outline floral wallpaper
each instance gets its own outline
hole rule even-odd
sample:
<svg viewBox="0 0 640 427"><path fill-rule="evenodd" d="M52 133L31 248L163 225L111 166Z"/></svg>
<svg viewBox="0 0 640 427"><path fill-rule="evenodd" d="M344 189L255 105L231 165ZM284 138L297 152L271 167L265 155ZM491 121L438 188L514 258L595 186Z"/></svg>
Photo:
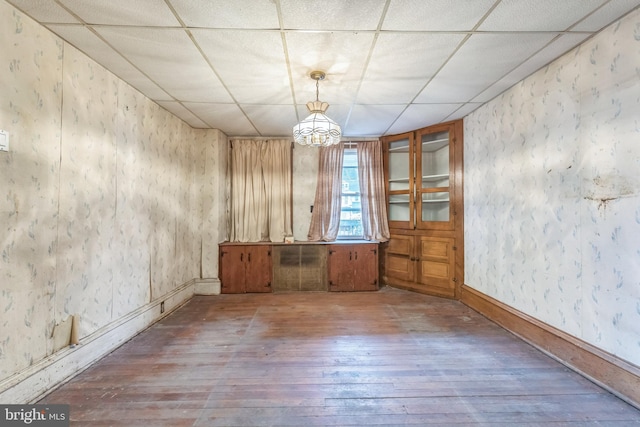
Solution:
<svg viewBox="0 0 640 427"><path fill-rule="evenodd" d="M465 283L502 302L636 365L640 365L640 61L640 10L636 10L583 44L529 77L465 118L464 152L465 186Z"/></svg>
<svg viewBox="0 0 640 427"><path fill-rule="evenodd" d="M71 315L79 315L80 339L112 323L203 274L202 259L208 261L206 273L217 276L217 256L209 254L217 248L219 208L205 220L202 216L202 190L214 195L207 206L223 204L216 191L224 180L224 161L216 160L225 150L202 148L210 142L222 140L218 131L194 130L75 49L7 4L0 1L0 128L9 132L10 152L0 152L0 325L0 382L53 353L52 329ZM203 236L216 242L204 248L210 252L203 256Z"/></svg>

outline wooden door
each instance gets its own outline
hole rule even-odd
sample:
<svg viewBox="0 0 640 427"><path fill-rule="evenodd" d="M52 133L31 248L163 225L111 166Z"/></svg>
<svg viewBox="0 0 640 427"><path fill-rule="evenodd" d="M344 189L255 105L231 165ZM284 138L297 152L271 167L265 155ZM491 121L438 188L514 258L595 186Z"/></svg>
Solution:
<svg viewBox="0 0 640 427"><path fill-rule="evenodd" d="M388 280L392 283L395 279L407 282L413 282L415 279L415 263L413 244L414 240L414 236L404 235L393 235L388 243L386 254L385 272Z"/></svg>
<svg viewBox="0 0 640 427"><path fill-rule="evenodd" d="M219 258L219 263L221 286L221 293L245 293L245 250L244 246L226 245L228 246L221 246Z"/></svg>
<svg viewBox="0 0 640 427"><path fill-rule="evenodd" d="M407 133L384 138L384 149L385 175L387 199L387 206L389 226L392 229L415 229L415 211L414 204L415 200L414 177L415 171L414 148L414 132Z"/></svg>
<svg viewBox="0 0 640 427"><path fill-rule="evenodd" d="M416 138L416 193L415 208L416 228L420 229L443 230L454 230L454 205L455 195L453 182L455 169L454 158L454 132L455 126L451 124L443 124L418 131Z"/></svg>
<svg viewBox="0 0 640 427"><path fill-rule="evenodd" d="M354 245L344 244L337 244L328 246L328 272L329 290L341 292L346 291L352 291L354 286L354 272L353 267L354 249Z"/></svg>
<svg viewBox="0 0 640 427"><path fill-rule="evenodd" d="M455 288L454 275L455 269L454 244L455 240L452 238L419 236L419 251L418 255L419 267L419 282L426 287L424 291L431 293L449 297L455 296Z"/></svg>
<svg viewBox="0 0 640 427"><path fill-rule="evenodd" d="M272 263L271 258L271 245L246 246L245 259L245 292L271 292Z"/></svg>
<svg viewBox="0 0 640 427"><path fill-rule="evenodd" d="M353 246L354 255L353 260L354 269L353 290L356 291L373 291L378 289L378 246L374 244L359 244Z"/></svg>

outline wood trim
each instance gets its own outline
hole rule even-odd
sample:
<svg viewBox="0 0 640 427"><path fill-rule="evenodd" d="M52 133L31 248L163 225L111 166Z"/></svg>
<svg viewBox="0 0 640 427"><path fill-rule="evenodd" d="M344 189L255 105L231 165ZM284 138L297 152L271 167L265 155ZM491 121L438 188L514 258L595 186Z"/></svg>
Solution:
<svg viewBox="0 0 640 427"><path fill-rule="evenodd" d="M454 168L454 190L455 196L454 213L455 263L455 271L454 275L455 289L455 298L459 300L462 290L462 285L464 281L464 255L465 251L464 236L464 151L463 120L458 120L454 122L454 130L453 146L455 162L461 166Z"/></svg>
<svg viewBox="0 0 640 427"><path fill-rule="evenodd" d="M540 321L472 288L467 285L463 285L461 291L461 302L503 327L561 363L591 380L630 404L640 409L640 368L573 336Z"/></svg>
<svg viewBox="0 0 640 427"><path fill-rule="evenodd" d="M8 404L16 404L35 403L44 395L55 389L89 367L94 363L161 319L165 317L188 301L193 296L195 281L192 279L160 297L138 308L132 312L80 339L79 345L66 347L38 362L0 382L0 402ZM165 311L161 313L161 303Z"/></svg>

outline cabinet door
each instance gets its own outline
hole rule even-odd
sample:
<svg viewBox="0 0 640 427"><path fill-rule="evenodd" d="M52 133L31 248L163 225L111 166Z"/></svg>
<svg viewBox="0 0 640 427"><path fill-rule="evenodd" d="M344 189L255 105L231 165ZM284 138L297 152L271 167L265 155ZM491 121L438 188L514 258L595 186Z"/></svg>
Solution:
<svg viewBox="0 0 640 427"><path fill-rule="evenodd" d="M453 230L454 226L453 216L454 186L449 184L454 182L454 151L452 145L454 141L454 125L447 125L437 126L417 132L416 141L416 201L415 206L416 214L416 229Z"/></svg>
<svg viewBox="0 0 640 427"><path fill-rule="evenodd" d="M455 269L454 246L454 238L434 237L428 237L422 236L417 238L419 239L419 282L427 287L427 292L438 294L445 296L453 297L455 292L455 287L453 282Z"/></svg>
<svg viewBox="0 0 640 427"><path fill-rule="evenodd" d="M271 292L272 263L271 260L271 246L267 245L258 245L254 246L247 246L245 253L245 292Z"/></svg>
<svg viewBox="0 0 640 427"><path fill-rule="evenodd" d="M353 246L354 255L353 256L354 272L353 291L373 291L378 289L378 249L377 245L371 244L360 244Z"/></svg>
<svg viewBox="0 0 640 427"><path fill-rule="evenodd" d="M245 293L245 250L243 246L236 246L230 245L221 247L219 259L221 287L221 293Z"/></svg>
<svg viewBox="0 0 640 427"><path fill-rule="evenodd" d="M386 254L386 276L390 279L396 279L408 282L415 281L415 263L413 244L414 240L414 236L396 235L392 235L388 243Z"/></svg>
<svg viewBox="0 0 640 427"><path fill-rule="evenodd" d="M353 265L354 252L353 245L343 244L337 244L328 246L328 270L329 290L342 292L345 291L352 291L354 287L354 274Z"/></svg>
<svg viewBox="0 0 640 427"><path fill-rule="evenodd" d="M414 203L415 199L414 184L415 167L414 163L414 132L389 137L384 140L386 182L388 219L390 228L413 229L415 222L415 212Z"/></svg>

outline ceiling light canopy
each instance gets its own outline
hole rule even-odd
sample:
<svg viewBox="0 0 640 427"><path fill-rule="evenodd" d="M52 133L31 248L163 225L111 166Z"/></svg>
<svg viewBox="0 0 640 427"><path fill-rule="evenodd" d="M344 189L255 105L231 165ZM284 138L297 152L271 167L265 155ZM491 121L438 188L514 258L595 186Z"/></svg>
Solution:
<svg viewBox="0 0 640 427"><path fill-rule="evenodd" d="M308 102L306 105L311 114L299 123L293 127L293 136L295 141L299 144L309 146L328 146L338 144L341 138L341 128L336 122L324 114L329 106L328 103L319 101L319 81L325 79L325 73L321 71L312 71L310 77L316 81L316 100L312 102Z"/></svg>

